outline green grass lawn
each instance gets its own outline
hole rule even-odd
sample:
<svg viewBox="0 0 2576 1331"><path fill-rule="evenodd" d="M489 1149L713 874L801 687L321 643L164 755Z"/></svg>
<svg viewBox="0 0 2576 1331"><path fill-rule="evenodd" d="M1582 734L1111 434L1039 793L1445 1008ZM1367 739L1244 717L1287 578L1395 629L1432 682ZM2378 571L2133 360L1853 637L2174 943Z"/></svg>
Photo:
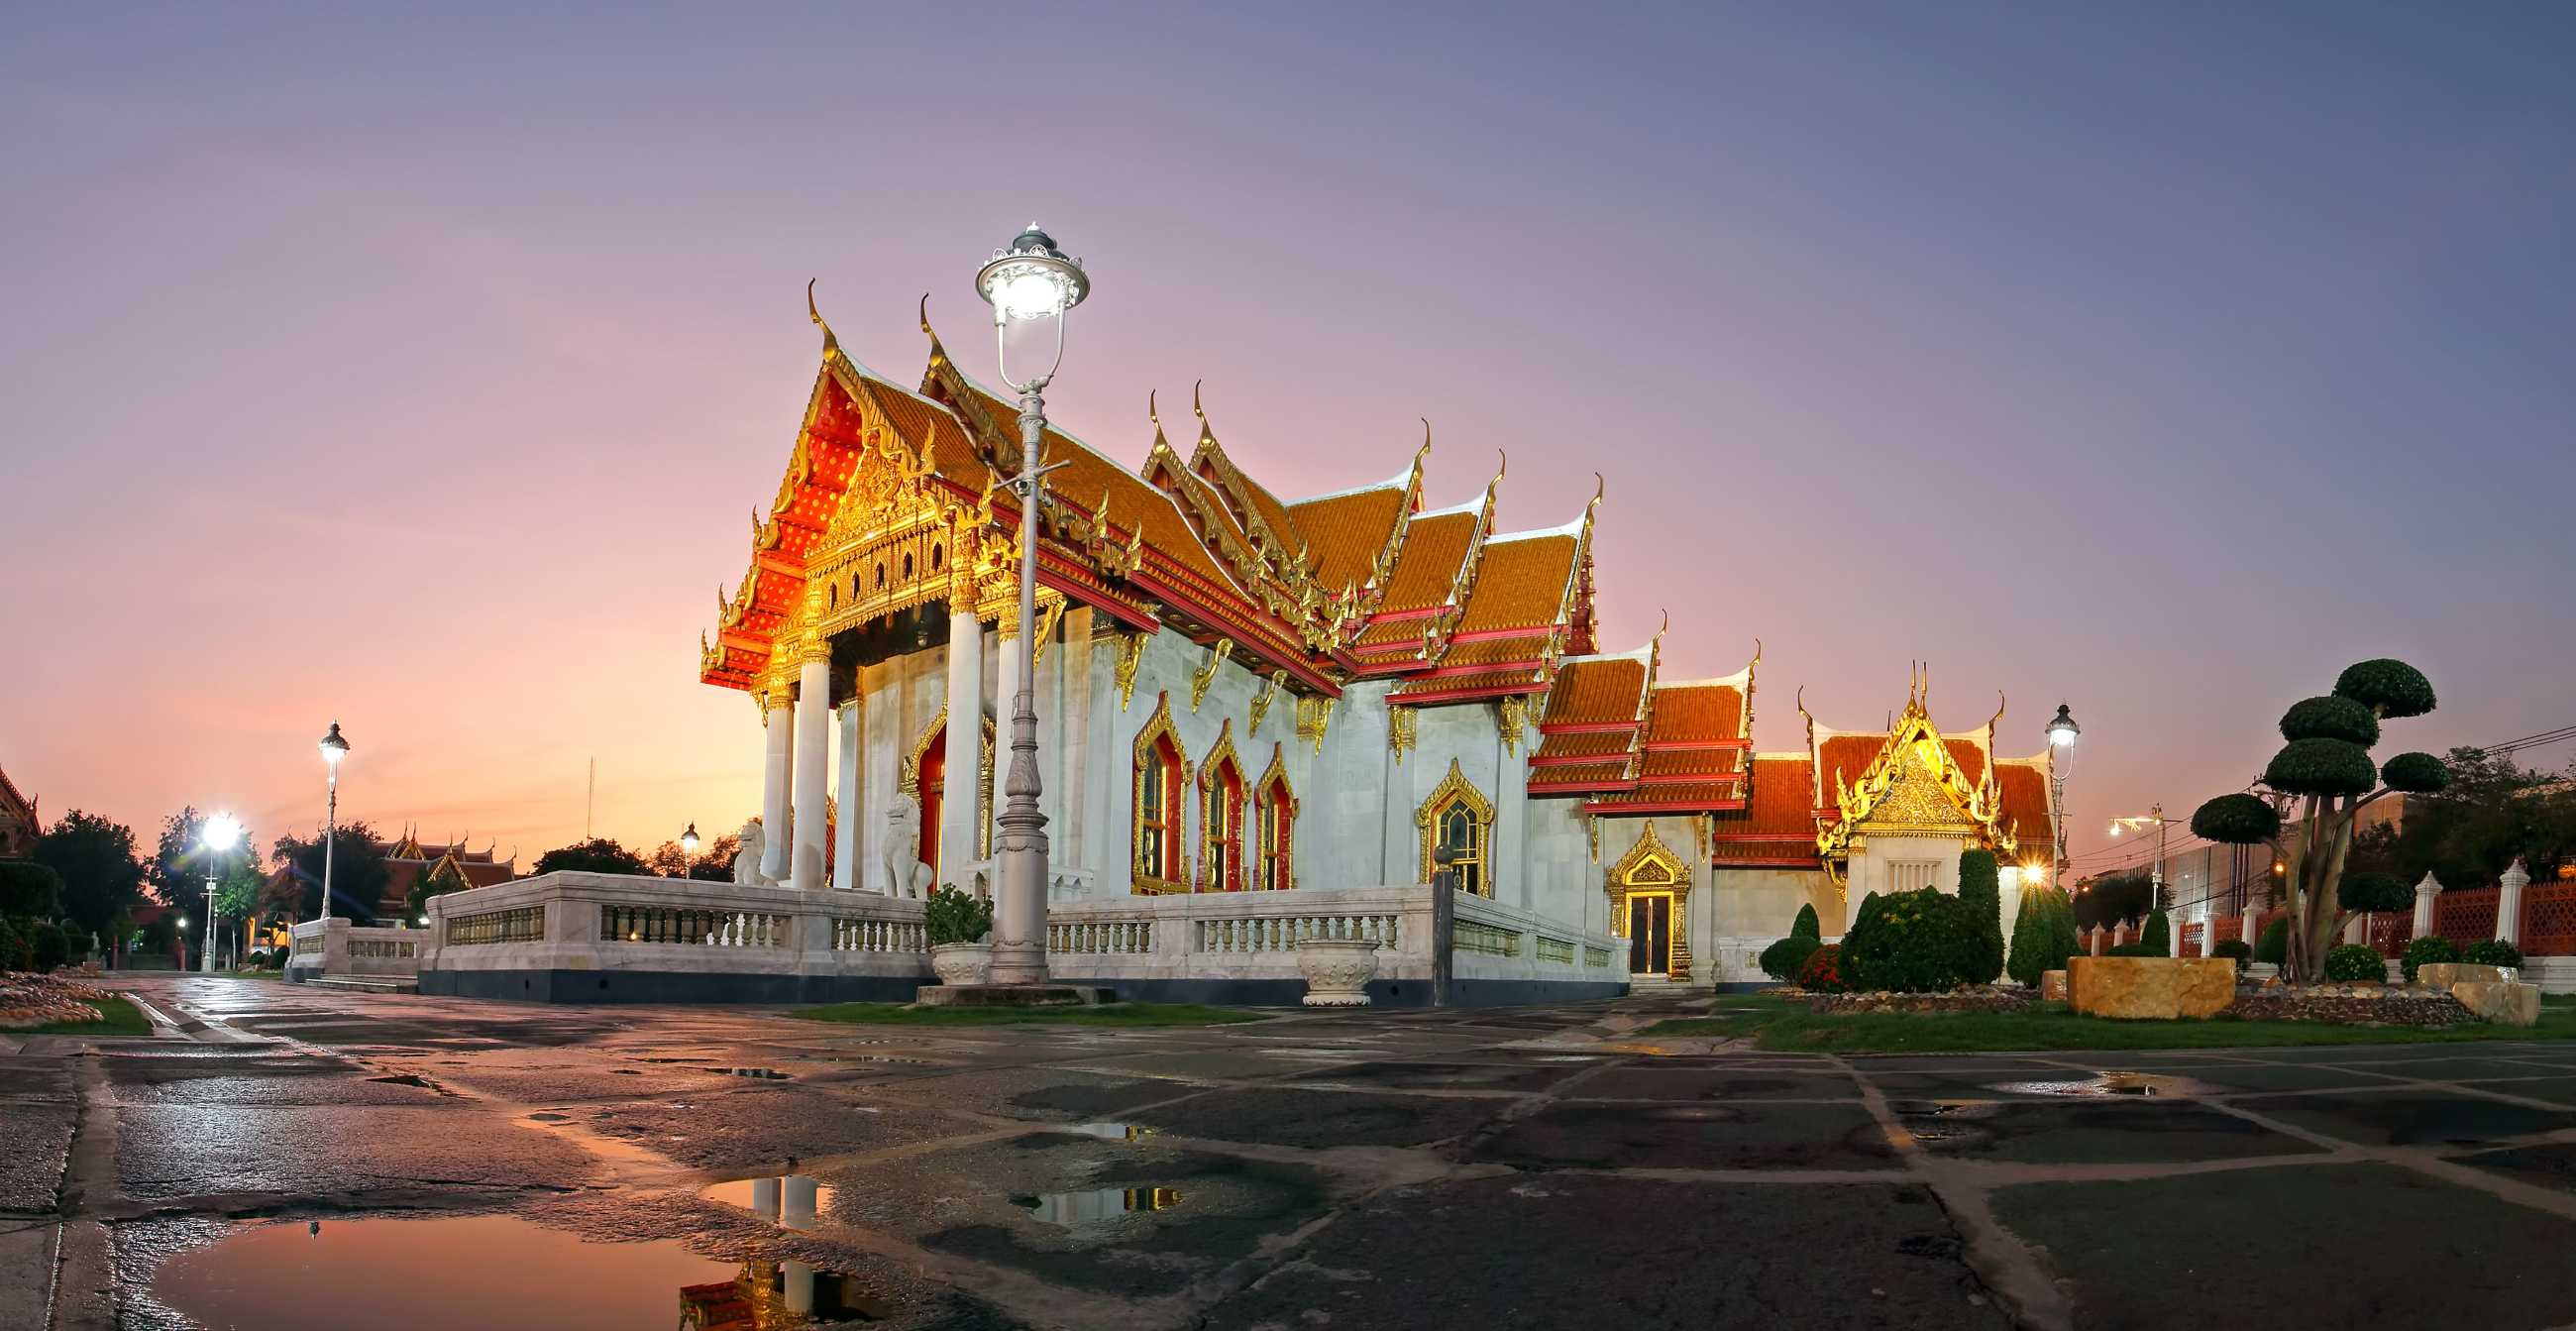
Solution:
<svg viewBox="0 0 2576 1331"><path fill-rule="evenodd" d="M1024 1008L918 1007L903 1004L851 1002L796 1009L791 1015L813 1020L850 1023L940 1026L981 1026L1047 1024L1137 1028L1212 1025L1266 1020L1271 1014L1193 1004L1112 1003L1103 1005Z"/></svg>
<svg viewBox="0 0 2576 1331"><path fill-rule="evenodd" d="M105 1001L87 1004L101 1014L99 1020L86 1022L62 1022L5 1032L14 1035L59 1034L127 1037L148 1036L152 1029L149 1020L125 998L112 996Z"/></svg>
<svg viewBox="0 0 2576 1331"><path fill-rule="evenodd" d="M2545 998L2538 1026L2526 1028L2484 1024L2434 1030L2227 1019L2160 1021L2114 1020L2073 1014L2063 1003L2036 1004L2029 1013L1866 1014L1820 1015L1808 1011L1804 1001L1765 995L1721 995L1712 1016L1665 1021L1644 1029L1644 1036L1751 1037L1758 1049L1792 1052L1926 1052L2179 1049L2229 1047L2576 1039L2576 995Z"/></svg>

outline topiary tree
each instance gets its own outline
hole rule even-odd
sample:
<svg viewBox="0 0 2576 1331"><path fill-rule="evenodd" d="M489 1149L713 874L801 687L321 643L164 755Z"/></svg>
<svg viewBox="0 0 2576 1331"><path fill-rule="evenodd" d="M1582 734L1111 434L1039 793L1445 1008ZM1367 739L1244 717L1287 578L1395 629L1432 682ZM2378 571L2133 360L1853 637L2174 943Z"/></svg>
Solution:
<svg viewBox="0 0 2576 1331"><path fill-rule="evenodd" d="M1957 895L1969 915L1969 933L1964 961L1967 983L1990 984L2001 976L2006 957L2005 942L2001 929L1999 871L1994 853L1981 848L1964 851L1959 862Z"/></svg>
<svg viewBox="0 0 2576 1331"><path fill-rule="evenodd" d="M64 963L68 955L68 939L63 927L51 921L43 921L34 925L30 933L32 944L32 970L39 973L49 972Z"/></svg>
<svg viewBox="0 0 2576 1331"><path fill-rule="evenodd" d="M2288 947L2289 923L2286 917L2275 919L2261 931L2253 950L2253 959L2262 964L2284 965Z"/></svg>
<svg viewBox="0 0 2576 1331"><path fill-rule="evenodd" d="M2068 957L2076 951L2078 943L2074 913L2066 894L2055 887L2037 886L2024 889L2010 950L2009 973L2014 980L2028 987L2037 988L2045 971L2065 969Z"/></svg>
<svg viewBox="0 0 2576 1331"><path fill-rule="evenodd" d="M2462 960L2475 964L2503 967L2520 967L2524 961L2523 955L2514 944L2500 940L2481 940L2470 944L2463 952Z"/></svg>
<svg viewBox="0 0 2576 1331"><path fill-rule="evenodd" d="M2324 978L2335 982L2353 983L2385 980L2385 962L2375 948L2361 944L2335 946L2326 953L2323 969Z"/></svg>
<svg viewBox="0 0 2576 1331"><path fill-rule="evenodd" d="M1816 908L1812 903L1802 905L1793 922L1790 936L1816 940L1821 940L1820 921Z"/></svg>
<svg viewBox="0 0 2576 1331"><path fill-rule="evenodd" d="M2369 749L2379 741L2383 721L2427 714L2437 705L2433 689L2421 672L2399 660L2379 659L2357 663L2341 673L2331 694L2296 702L2281 717L2280 730L2285 743L2266 767L2261 782L2281 803L2304 802L2299 835L2282 846L2280 810L2273 806L2268 819L2251 807L2264 802L2246 794L2223 796L2203 804L2191 819L2194 832L2216 842L2238 845L2274 843L2285 866L2287 907L2282 964L2287 979L2310 983L2321 976L2336 934L2358 909L2405 909L2407 898L2401 885L2397 897L2385 898L2375 883L2347 895L2344 880L2357 811L2387 794L2436 793L2449 783L2449 767L2429 753L2402 753L2375 767ZM2355 904L2390 899L2388 907Z"/></svg>
<svg viewBox="0 0 2576 1331"><path fill-rule="evenodd" d="M2224 940L2216 944L2212 950L2211 956L2228 958L2238 962L2241 970L2243 964L2250 962L2253 957L2253 947L2240 938Z"/></svg>
<svg viewBox="0 0 2576 1331"><path fill-rule="evenodd" d="M2402 972L2408 983L2415 983L2421 965L2457 962L2461 959L2460 950L2447 939L2436 934L2412 939L2408 944L2401 959Z"/></svg>
<svg viewBox="0 0 2576 1331"><path fill-rule="evenodd" d="M2172 952L2171 926L2167 914L2160 909L2150 913L2138 942L2145 949L2142 955L2169 956Z"/></svg>
<svg viewBox="0 0 2576 1331"><path fill-rule="evenodd" d="M1842 942L1842 961L1854 986L1862 989L1944 993L1966 983L1973 925L1966 902L1933 888L1885 895L1866 902Z"/></svg>

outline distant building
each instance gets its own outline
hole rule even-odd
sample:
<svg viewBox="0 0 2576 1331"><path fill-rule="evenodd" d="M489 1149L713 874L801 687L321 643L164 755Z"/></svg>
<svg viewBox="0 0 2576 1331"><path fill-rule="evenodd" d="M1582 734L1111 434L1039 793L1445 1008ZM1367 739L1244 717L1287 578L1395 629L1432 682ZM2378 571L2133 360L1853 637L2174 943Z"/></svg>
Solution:
<svg viewBox="0 0 2576 1331"><path fill-rule="evenodd" d="M34 798L22 794L4 772L0 770L0 858L24 858L32 855L36 839L42 830Z"/></svg>
<svg viewBox="0 0 2576 1331"><path fill-rule="evenodd" d="M398 841L374 843L384 859L389 874L375 913L381 920L396 921L408 920L408 898L416 883L450 868L469 887L489 886L516 878L515 855L507 860L497 857L497 843L480 852L471 850L461 837L452 843L423 843L414 830L407 830ZM301 900L293 885L296 871L291 862L281 862L271 873L260 897L264 901Z"/></svg>

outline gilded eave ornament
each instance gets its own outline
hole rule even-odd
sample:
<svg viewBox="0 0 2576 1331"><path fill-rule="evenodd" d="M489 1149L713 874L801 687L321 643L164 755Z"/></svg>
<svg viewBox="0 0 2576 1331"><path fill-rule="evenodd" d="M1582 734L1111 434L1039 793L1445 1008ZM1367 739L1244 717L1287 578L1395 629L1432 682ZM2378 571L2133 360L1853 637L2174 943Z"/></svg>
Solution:
<svg viewBox="0 0 2576 1331"><path fill-rule="evenodd" d="M1519 694L1503 698L1498 707L1498 732L1508 754L1517 757L1526 732L1527 704Z"/></svg>
<svg viewBox="0 0 2576 1331"><path fill-rule="evenodd" d="M1233 645L1231 638L1221 638L1211 646L1207 662L1200 670L1193 673L1191 683L1191 710L1194 715L1199 709L1221 666L1231 652Z"/></svg>
<svg viewBox="0 0 2576 1331"><path fill-rule="evenodd" d="M1313 752L1319 755L1325 738L1334 699L1322 696L1300 696L1297 700L1297 715L1296 730L1299 738L1311 744Z"/></svg>
<svg viewBox="0 0 2576 1331"><path fill-rule="evenodd" d="M1125 712L1131 703L1139 668L1148 638L1147 633L1136 632L1119 635L1113 675L1119 694L1121 712Z"/></svg>
<svg viewBox="0 0 2576 1331"><path fill-rule="evenodd" d="M1253 698L1250 705L1248 733L1257 732L1269 708L1285 683L1286 675L1285 670L1274 670Z"/></svg>
<svg viewBox="0 0 2576 1331"><path fill-rule="evenodd" d="M1415 709L1403 706L1391 706L1388 710L1388 729L1389 746L1399 767L1406 753L1417 746L1417 714Z"/></svg>

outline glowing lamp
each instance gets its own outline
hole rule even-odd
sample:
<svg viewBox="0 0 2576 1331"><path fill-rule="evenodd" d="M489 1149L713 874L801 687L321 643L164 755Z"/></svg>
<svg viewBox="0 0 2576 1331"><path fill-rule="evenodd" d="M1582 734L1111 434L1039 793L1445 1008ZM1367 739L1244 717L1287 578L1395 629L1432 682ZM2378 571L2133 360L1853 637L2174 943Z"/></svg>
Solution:
<svg viewBox="0 0 2576 1331"><path fill-rule="evenodd" d="M2071 748L2080 734L2080 728L2073 719L2068 704L2061 703L2054 718L2044 727L2051 748Z"/></svg>
<svg viewBox="0 0 2576 1331"><path fill-rule="evenodd" d="M207 849L219 853L230 850L240 842L243 832L242 823L227 813L218 813L208 818L200 830L201 841Z"/></svg>
<svg viewBox="0 0 2576 1331"><path fill-rule="evenodd" d="M1080 303L1088 293L1088 279L1077 262L1064 255L1034 222L980 270L975 281L978 292L994 309L997 323L1058 317Z"/></svg>
<svg viewBox="0 0 2576 1331"><path fill-rule="evenodd" d="M701 841L692 821L687 826L679 840L679 844L685 854L694 855L698 851Z"/></svg>
<svg viewBox="0 0 2576 1331"><path fill-rule="evenodd" d="M342 735L340 727L336 720L331 723L328 733L319 742L319 747L327 764L336 771L336 767L349 751L351 747Z"/></svg>

